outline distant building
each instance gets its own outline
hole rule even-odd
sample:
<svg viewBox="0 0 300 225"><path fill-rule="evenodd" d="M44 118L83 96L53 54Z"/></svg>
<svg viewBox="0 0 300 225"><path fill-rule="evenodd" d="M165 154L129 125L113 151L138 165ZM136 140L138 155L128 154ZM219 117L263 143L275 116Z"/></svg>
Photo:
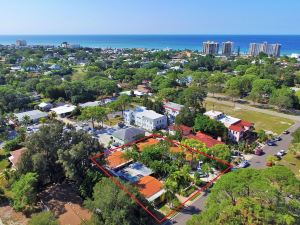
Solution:
<svg viewBox="0 0 300 225"><path fill-rule="evenodd" d="M148 110L144 107L139 107L133 110L131 110L125 111L124 117L125 121L125 123L131 125L135 125L149 131L153 131L162 129L167 128L167 118L165 115L159 114L152 110Z"/></svg>
<svg viewBox="0 0 300 225"><path fill-rule="evenodd" d="M23 47L27 46L27 44L26 40L17 40L16 42L16 46L19 47Z"/></svg>
<svg viewBox="0 0 300 225"><path fill-rule="evenodd" d="M207 41L208 42L203 42L203 53L206 54L217 55L219 51L219 43L215 42Z"/></svg>
<svg viewBox="0 0 300 225"><path fill-rule="evenodd" d="M262 43L250 43L248 53L251 56L255 56L259 55L259 53L263 52L269 56L278 57L280 57L281 48L281 44L275 43L277 44L269 44L266 42Z"/></svg>
<svg viewBox="0 0 300 225"><path fill-rule="evenodd" d="M170 102L165 102L163 108L164 106L165 111L165 115L166 114L168 118L170 123L174 123L175 121L176 116L180 113L181 109L185 106L176 103Z"/></svg>
<svg viewBox="0 0 300 225"><path fill-rule="evenodd" d="M188 138L197 140L205 144L206 146L206 147L210 148L218 144L226 144L220 140L217 140L210 136L201 132L197 132L195 135L191 134L187 136Z"/></svg>
<svg viewBox="0 0 300 225"><path fill-rule="evenodd" d="M232 55L233 51L233 42L227 41L229 42L223 42L222 45L222 55L228 56Z"/></svg>
<svg viewBox="0 0 300 225"><path fill-rule="evenodd" d="M43 111L49 111L53 106L51 103L47 102L41 102L38 106L39 109Z"/></svg>

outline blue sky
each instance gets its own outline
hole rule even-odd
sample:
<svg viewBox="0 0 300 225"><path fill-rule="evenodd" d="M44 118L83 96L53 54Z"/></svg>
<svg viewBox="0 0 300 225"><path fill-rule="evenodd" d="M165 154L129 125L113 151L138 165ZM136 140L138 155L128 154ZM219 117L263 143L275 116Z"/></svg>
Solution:
<svg viewBox="0 0 300 225"><path fill-rule="evenodd" d="M299 24L300 18L300 0L0 0L0 34L300 34L300 28Z"/></svg>

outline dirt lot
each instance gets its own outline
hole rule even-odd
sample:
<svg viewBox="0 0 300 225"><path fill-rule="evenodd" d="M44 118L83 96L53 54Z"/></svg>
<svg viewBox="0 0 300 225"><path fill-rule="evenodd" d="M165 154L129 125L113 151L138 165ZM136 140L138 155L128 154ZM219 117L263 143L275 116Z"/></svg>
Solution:
<svg viewBox="0 0 300 225"><path fill-rule="evenodd" d="M80 225L82 221L90 220L91 214L86 209L82 208L82 200L77 194L75 190L71 184L65 183L63 184L58 184L50 186L46 190L39 194L39 197L45 205L48 208L52 211L59 220L60 224L65 225Z"/></svg>

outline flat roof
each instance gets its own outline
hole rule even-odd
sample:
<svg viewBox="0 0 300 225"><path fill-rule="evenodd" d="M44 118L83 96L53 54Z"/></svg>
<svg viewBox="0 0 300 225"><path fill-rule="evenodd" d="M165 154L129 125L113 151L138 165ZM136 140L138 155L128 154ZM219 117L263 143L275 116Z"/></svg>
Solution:
<svg viewBox="0 0 300 225"><path fill-rule="evenodd" d="M51 109L51 111L52 111L59 115L62 114L69 113L75 110L76 106L68 104L54 108Z"/></svg>
<svg viewBox="0 0 300 225"><path fill-rule="evenodd" d="M229 124L230 125L234 124L240 121L240 119L234 117L228 116L227 115L218 120L221 122L225 124Z"/></svg>
<svg viewBox="0 0 300 225"><path fill-rule="evenodd" d="M92 102L88 102L79 104L79 106L83 108L87 107L100 106L101 102L99 101L94 101Z"/></svg>
<svg viewBox="0 0 300 225"><path fill-rule="evenodd" d="M29 116L30 120L35 120L45 117L49 116L48 115L48 114L39 110L31 110L33 111L29 111L20 113L16 113L14 114L17 118L19 122L22 122L24 118L24 116Z"/></svg>
<svg viewBox="0 0 300 225"><path fill-rule="evenodd" d="M223 112L211 110L206 112L203 114L209 117L218 117L218 116L223 114Z"/></svg>
<svg viewBox="0 0 300 225"><path fill-rule="evenodd" d="M175 111L179 111L185 106L172 102L165 102L164 105L165 108L168 108Z"/></svg>
<svg viewBox="0 0 300 225"><path fill-rule="evenodd" d="M147 176L153 174L153 171L149 168L147 167L143 164L139 162L137 162L130 164L130 165L123 169L123 171L127 172L128 173L133 176L141 175L143 176Z"/></svg>
<svg viewBox="0 0 300 225"><path fill-rule="evenodd" d="M150 119L158 119L163 117L167 117L166 116L155 112L156 111L150 110L145 110L141 112L140 111L139 115Z"/></svg>

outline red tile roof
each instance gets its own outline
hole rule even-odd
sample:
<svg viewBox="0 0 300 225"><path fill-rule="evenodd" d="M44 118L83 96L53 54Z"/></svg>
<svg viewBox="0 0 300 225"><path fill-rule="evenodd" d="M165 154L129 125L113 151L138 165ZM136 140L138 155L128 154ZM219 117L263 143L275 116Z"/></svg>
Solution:
<svg viewBox="0 0 300 225"><path fill-rule="evenodd" d="M156 139L154 138L150 138L146 140L138 143L136 144L138 148L139 151L143 151L145 147L153 145L158 143L160 142Z"/></svg>
<svg viewBox="0 0 300 225"><path fill-rule="evenodd" d="M188 135L189 138L195 139L200 141L205 144L208 148L213 147L215 145L220 144L224 144L224 142L217 140L208 135L205 134L201 132L197 132L196 135Z"/></svg>
<svg viewBox="0 0 300 225"><path fill-rule="evenodd" d="M233 130L234 131L239 132L243 131L243 126L237 125L230 125L229 128L229 130Z"/></svg>
<svg viewBox="0 0 300 225"><path fill-rule="evenodd" d="M151 176L146 176L144 177L143 177L137 182L137 186L139 190L139 191L144 197L148 198L152 196L158 192L161 191L162 187L162 183L158 180L155 178Z"/></svg>
<svg viewBox="0 0 300 225"><path fill-rule="evenodd" d="M176 131L180 131L184 133L190 133L192 129L192 128L189 127L184 125L171 125L170 127L169 125L169 130Z"/></svg>
<svg viewBox="0 0 300 225"><path fill-rule="evenodd" d="M133 160L128 160L123 157L124 155L124 153L119 151L116 151L111 154L106 158L107 164L111 169L114 169L119 167L123 165L128 162L132 161Z"/></svg>
<svg viewBox="0 0 300 225"><path fill-rule="evenodd" d="M229 129L237 132L240 132L244 130L244 127L252 127L253 125L253 123L247 121L241 120L233 124L229 127Z"/></svg>

